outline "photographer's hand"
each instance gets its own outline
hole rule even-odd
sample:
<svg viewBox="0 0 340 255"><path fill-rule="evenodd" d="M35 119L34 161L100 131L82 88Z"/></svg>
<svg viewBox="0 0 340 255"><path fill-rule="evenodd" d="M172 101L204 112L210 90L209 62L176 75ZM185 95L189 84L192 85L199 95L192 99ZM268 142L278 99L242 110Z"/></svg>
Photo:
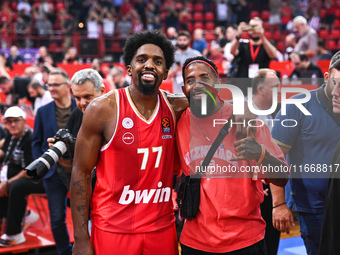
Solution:
<svg viewBox="0 0 340 255"><path fill-rule="evenodd" d="M66 160L62 157L58 160L58 164L64 167L68 167L68 168L72 167L72 161L70 160ZM52 138L48 138L47 141L50 149L54 145L56 141L54 137L50 137Z"/></svg>
<svg viewBox="0 0 340 255"><path fill-rule="evenodd" d="M47 140L49 148L50 148L54 145L56 141L55 142L55 138L51 137L52 138L48 138Z"/></svg>

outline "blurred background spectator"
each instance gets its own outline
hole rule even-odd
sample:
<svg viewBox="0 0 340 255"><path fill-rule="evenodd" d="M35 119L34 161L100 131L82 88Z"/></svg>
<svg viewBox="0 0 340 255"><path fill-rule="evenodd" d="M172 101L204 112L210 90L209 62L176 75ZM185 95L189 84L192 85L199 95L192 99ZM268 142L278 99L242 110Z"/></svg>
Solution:
<svg viewBox="0 0 340 255"><path fill-rule="evenodd" d="M10 48L10 54L6 60L6 66L12 69L12 64L22 64L24 61L23 57L22 57L18 51L18 50L17 46L13 45Z"/></svg>
<svg viewBox="0 0 340 255"><path fill-rule="evenodd" d="M325 49L325 41L321 39L319 39L318 42L318 52L317 59L320 60L330 60L332 58L333 54L329 51Z"/></svg>
<svg viewBox="0 0 340 255"><path fill-rule="evenodd" d="M36 115L38 109L43 106L47 104L52 101L53 101L53 97L52 99L50 92L45 89L44 88L40 83L36 81L32 81L28 86L27 89L29 94L33 101L32 107L32 111L34 116Z"/></svg>
<svg viewBox="0 0 340 255"><path fill-rule="evenodd" d="M303 51L310 60L312 62L316 65L317 57L317 50L318 36L316 31L307 24L307 21L305 17L301 16L296 16L293 21L294 27L297 31L297 35L299 38L295 47L294 50L298 52Z"/></svg>
<svg viewBox="0 0 340 255"><path fill-rule="evenodd" d="M102 67L102 60L98 58L94 58L92 61L92 69L96 70L100 75L103 78L105 78L105 74L103 73L101 69Z"/></svg>
<svg viewBox="0 0 340 255"><path fill-rule="evenodd" d="M73 47L71 47L71 49L70 47L64 57L63 63L66 64L77 64L79 60L79 58L77 48Z"/></svg>
<svg viewBox="0 0 340 255"><path fill-rule="evenodd" d="M126 87L130 85L128 81L126 79L124 75L124 71L123 68L119 67L114 67L110 70L107 81L111 84L111 89L117 89Z"/></svg>
<svg viewBox="0 0 340 255"><path fill-rule="evenodd" d="M194 30L193 37L192 47L193 49L198 51L204 56L206 56L208 52L207 43L204 37L203 36L203 30L199 28Z"/></svg>
<svg viewBox="0 0 340 255"><path fill-rule="evenodd" d="M324 82L323 78L324 78L322 70L316 65L310 61L307 55L303 52L292 52L290 56L295 68L292 73L291 72L290 78L322 78L316 80L319 81L319 85L321 86ZM311 81L310 84L314 84L314 81Z"/></svg>
<svg viewBox="0 0 340 255"><path fill-rule="evenodd" d="M177 44L177 32L175 28L173 27L168 27L166 31L166 35L169 40L170 40L175 47Z"/></svg>

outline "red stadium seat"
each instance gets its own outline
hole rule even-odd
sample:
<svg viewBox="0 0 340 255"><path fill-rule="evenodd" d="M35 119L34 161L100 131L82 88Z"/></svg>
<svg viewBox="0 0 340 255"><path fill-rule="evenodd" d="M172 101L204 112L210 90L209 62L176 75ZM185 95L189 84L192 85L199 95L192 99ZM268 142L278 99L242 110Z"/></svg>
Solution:
<svg viewBox="0 0 340 255"><path fill-rule="evenodd" d="M320 12L320 18L323 19L326 15L326 10L325 9L321 9Z"/></svg>
<svg viewBox="0 0 340 255"><path fill-rule="evenodd" d="M193 21L197 22L198 21L203 21L203 16L202 12L194 12L193 15Z"/></svg>
<svg viewBox="0 0 340 255"><path fill-rule="evenodd" d="M215 40L215 36L213 32L205 32L204 37L205 38L207 42L211 42L211 41Z"/></svg>
<svg viewBox="0 0 340 255"><path fill-rule="evenodd" d="M335 12L335 16L338 18L340 18L340 9L336 9Z"/></svg>
<svg viewBox="0 0 340 255"><path fill-rule="evenodd" d="M189 33L192 33L193 31L193 26L191 22L190 21L187 25L187 29Z"/></svg>
<svg viewBox="0 0 340 255"><path fill-rule="evenodd" d="M276 41L282 40L281 39L282 33L279 31L275 31L273 35L272 34L272 38Z"/></svg>
<svg viewBox="0 0 340 255"><path fill-rule="evenodd" d="M202 3L195 3L193 6L193 10L195 11L202 12L204 11L204 7Z"/></svg>
<svg viewBox="0 0 340 255"><path fill-rule="evenodd" d="M267 21L269 19L270 13L268 10L263 10L261 13L261 18L263 21Z"/></svg>
<svg viewBox="0 0 340 255"><path fill-rule="evenodd" d="M272 33L270 31L266 31L265 30L264 35L268 40L271 40L272 38Z"/></svg>
<svg viewBox="0 0 340 255"><path fill-rule="evenodd" d="M286 16L290 16L289 17L291 16L291 12L292 12L290 7L284 7L281 9L282 13Z"/></svg>
<svg viewBox="0 0 340 255"><path fill-rule="evenodd" d="M319 38L322 39L327 39L329 37L329 33L328 30L322 29L324 30L320 30L319 33Z"/></svg>
<svg viewBox="0 0 340 255"><path fill-rule="evenodd" d="M215 21L215 16L213 12L206 12L205 15L205 21Z"/></svg>
<svg viewBox="0 0 340 255"><path fill-rule="evenodd" d="M336 50L336 44L334 40L329 40L327 41L326 42L326 49L330 51Z"/></svg>
<svg viewBox="0 0 340 255"><path fill-rule="evenodd" d="M340 39L340 30L334 29L335 30L331 30L331 33L330 38L332 39L336 39L334 40Z"/></svg>
<svg viewBox="0 0 340 255"><path fill-rule="evenodd" d="M284 26L285 25L291 20L290 16L284 16L282 17L281 18L281 22Z"/></svg>
<svg viewBox="0 0 340 255"><path fill-rule="evenodd" d="M268 21L264 21L266 22L263 22L263 26L264 30L269 30L270 29L270 25Z"/></svg>
<svg viewBox="0 0 340 255"><path fill-rule="evenodd" d="M215 28L215 23L213 22L207 22L205 25L205 30L214 30Z"/></svg>
<svg viewBox="0 0 340 255"><path fill-rule="evenodd" d="M200 29L204 29L203 23L201 22L195 22L193 26L193 30L200 28Z"/></svg>
<svg viewBox="0 0 340 255"><path fill-rule="evenodd" d="M336 19L334 22L334 28L339 29L340 27L340 19Z"/></svg>
<svg viewBox="0 0 340 255"><path fill-rule="evenodd" d="M64 4L62 3L57 3L56 5L56 9L57 11L62 10L66 9L65 8Z"/></svg>
<svg viewBox="0 0 340 255"><path fill-rule="evenodd" d="M250 13L250 19L254 18L255 17L259 17L260 15L260 13L258 11L254 10L253 9Z"/></svg>

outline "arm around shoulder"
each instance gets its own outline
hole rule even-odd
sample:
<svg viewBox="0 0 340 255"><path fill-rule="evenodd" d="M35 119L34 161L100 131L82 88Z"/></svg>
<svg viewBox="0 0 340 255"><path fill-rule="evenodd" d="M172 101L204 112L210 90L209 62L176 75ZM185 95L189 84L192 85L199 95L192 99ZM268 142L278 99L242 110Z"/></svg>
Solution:
<svg viewBox="0 0 340 255"><path fill-rule="evenodd" d="M177 121L178 121L181 115L189 106L189 102L187 98L183 95L179 94L171 94L166 92L166 95L168 100L172 107L175 112Z"/></svg>

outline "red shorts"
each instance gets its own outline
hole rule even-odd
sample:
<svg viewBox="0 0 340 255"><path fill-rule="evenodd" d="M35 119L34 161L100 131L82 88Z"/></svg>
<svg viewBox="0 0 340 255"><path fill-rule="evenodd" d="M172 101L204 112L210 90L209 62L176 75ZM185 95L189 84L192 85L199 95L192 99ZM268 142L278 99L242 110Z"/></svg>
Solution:
<svg viewBox="0 0 340 255"><path fill-rule="evenodd" d="M143 254L144 255L153 255L157 254L168 255L178 255L178 245L177 241L176 228L174 223L171 227L158 231L145 233L135 234L127 234L115 233L104 231L92 225L91 241L94 247L95 254L98 255L114 254L137 255Z"/></svg>

